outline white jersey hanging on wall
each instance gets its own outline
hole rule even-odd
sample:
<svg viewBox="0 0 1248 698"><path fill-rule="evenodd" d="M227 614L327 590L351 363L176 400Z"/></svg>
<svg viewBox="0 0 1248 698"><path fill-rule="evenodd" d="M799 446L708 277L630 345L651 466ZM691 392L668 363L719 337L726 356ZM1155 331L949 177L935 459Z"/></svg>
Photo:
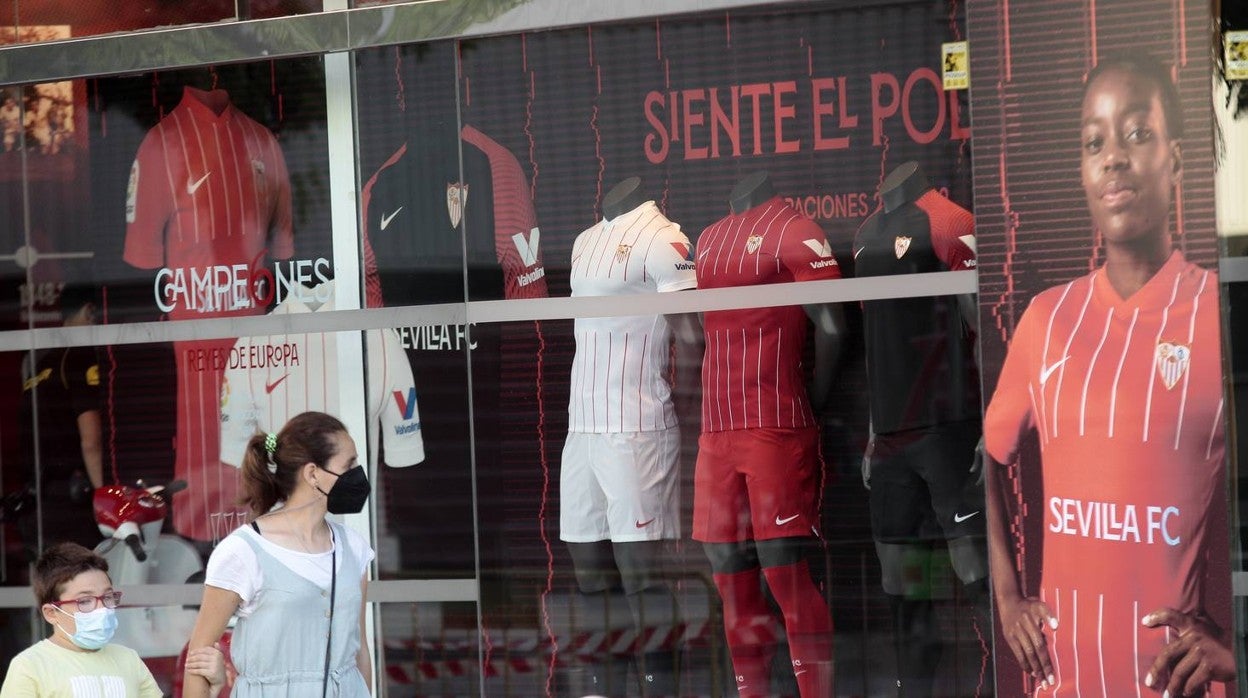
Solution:
<svg viewBox="0 0 1248 698"><path fill-rule="evenodd" d="M276 432L293 416L310 409L338 415L338 381L337 332L285 334L240 338L232 347L221 391L221 462L239 467L249 439L256 431ZM423 438L412 371L396 333L390 329L365 330L370 464L376 466L379 436L384 435L387 465L398 467L414 465L424 460ZM292 296L275 308L270 315L330 311L335 309L334 282L326 282L304 294L310 303Z"/></svg>

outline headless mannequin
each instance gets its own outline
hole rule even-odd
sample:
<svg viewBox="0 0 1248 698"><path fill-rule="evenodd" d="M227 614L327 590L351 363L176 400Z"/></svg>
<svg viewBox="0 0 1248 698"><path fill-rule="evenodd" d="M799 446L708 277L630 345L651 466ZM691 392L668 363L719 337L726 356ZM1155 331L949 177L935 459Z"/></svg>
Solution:
<svg viewBox="0 0 1248 698"><path fill-rule="evenodd" d="M600 615L606 613L612 597L624 596L636 630L642 637L647 626L676 625L680 620L678 605L664 569L663 560L664 540L619 542L605 541L566 543L573 565L584 612ZM657 650L636 656L643 697L654 698L679 695L676 657L672 650ZM605 656L596 666L586 690L607 695L633 694L626 687L630 656ZM631 177L623 180L609 190L602 200L603 218L609 222L649 201L638 177Z"/></svg>
<svg viewBox="0 0 1248 698"><path fill-rule="evenodd" d="M611 221L651 200L647 195L639 177L634 176L622 180L609 190L602 200L602 214L604 220ZM701 338L697 320L693 313L670 313L664 315L672 330L674 338L678 344L693 348Z"/></svg>
<svg viewBox="0 0 1248 698"><path fill-rule="evenodd" d="M815 351L814 373L808 394L811 406L816 413L821 412L826 403L842 350L845 333L845 323L843 311L838 304L811 304L802 306L814 326L813 338ZM774 198L776 193L768 172L758 171L748 175L737 183L729 194L729 204L732 212L739 215Z"/></svg>
<svg viewBox="0 0 1248 698"><path fill-rule="evenodd" d="M932 187L916 162L908 160L888 174L882 183L879 191L885 213L891 213L906 203L915 201Z"/></svg>
<svg viewBox="0 0 1248 698"><path fill-rule="evenodd" d="M803 548L808 539L804 537L796 537L757 541L745 541L733 543L706 543L704 547L715 572L739 572L753 568L795 564L804 558ZM739 215L777 196L769 175L765 170L746 175L729 193L730 211ZM820 356L818 335L823 334L822 317L813 318L816 328L816 372L820 366L835 364L835 357ZM825 401L826 391L817 395L813 393L809 396L812 405L819 406ZM827 306L806 306L807 314L812 315L811 308L823 309ZM835 332L837 341L841 333Z"/></svg>
<svg viewBox="0 0 1248 698"><path fill-rule="evenodd" d="M823 657L822 666L794 667L801 695L834 695L831 623L827 607L810 577L805 558L806 548L813 539L806 537L787 537L763 540L745 540L727 543L702 543L710 562L724 607L724 621L736 672L741 673L740 654L743 650L761 662L765 672L774 649L766 638L779 636L774 629L775 619L766 608L759 577L764 576L781 610L791 648L795 649L799 636L806 645L804 653L809 652L811 642L821 646L813 655ZM815 377L809 392L810 403L817 413L825 403L839 354L844 325L839 306L808 305L803 308L814 323ZM776 193L768 173L761 171L745 176L730 192L729 203L732 213L739 215L774 198ZM762 640L733 639L737 634ZM810 626L821 628L818 632L810 632Z"/></svg>
<svg viewBox="0 0 1248 698"><path fill-rule="evenodd" d="M924 597L921 590L929 588L932 549L929 544L884 542L876 540L875 546L881 566L883 589L889 598L894 628L894 646L898 664L898 693L908 698L931 695L932 679L940 659L942 642L931 599ZM946 541L953 568L976 609L976 619L982 631L990 628L987 589L987 556L982 537L963 536ZM883 215L887 216L916 201L934 188L916 162L910 161L897 167L885 177L879 191ZM977 309L975 295L962 295L957 298L959 310L965 323L972 328L977 326ZM863 458L864 483L870 475L872 447ZM982 447L972 455L972 472L981 467ZM895 390L897 386L881 386L881 390ZM874 445L875 435L872 430L869 441Z"/></svg>
<svg viewBox="0 0 1248 698"><path fill-rule="evenodd" d="M619 216L632 210L649 200L645 195L639 177L628 177L617 184L603 197L602 208L603 218L608 221L613 220Z"/></svg>
<svg viewBox="0 0 1248 698"><path fill-rule="evenodd" d="M734 214L740 214L773 198L776 194L768 173L764 170L748 175L736 184L729 195L730 208Z"/></svg>
<svg viewBox="0 0 1248 698"><path fill-rule="evenodd" d="M887 214L892 213L905 204L914 202L933 188L917 163L913 161L907 161L888 174L882 183L879 192L882 203L883 212ZM958 295L959 309L965 321L969 327L978 327L978 310L974 294Z"/></svg>

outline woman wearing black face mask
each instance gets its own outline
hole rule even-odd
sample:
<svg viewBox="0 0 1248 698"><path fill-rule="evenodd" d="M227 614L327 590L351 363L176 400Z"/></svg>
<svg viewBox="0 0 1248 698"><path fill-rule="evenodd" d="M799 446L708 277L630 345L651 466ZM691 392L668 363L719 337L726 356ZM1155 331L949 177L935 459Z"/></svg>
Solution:
<svg viewBox="0 0 1248 698"><path fill-rule="evenodd" d="M188 648L211 646L223 633L232 614L239 617L231 643L231 658L239 673L230 695L240 698L319 695L352 698L368 696L372 670L363 627L368 564L375 556L362 535L326 520L326 514L358 513L371 491L364 469L358 465L356 446L340 421L325 413L307 412L292 418L278 434L257 434L250 440L242 467L244 501L251 509L253 520L224 538L208 560L202 606ZM187 673L183 695L192 698L207 695L207 682Z"/></svg>

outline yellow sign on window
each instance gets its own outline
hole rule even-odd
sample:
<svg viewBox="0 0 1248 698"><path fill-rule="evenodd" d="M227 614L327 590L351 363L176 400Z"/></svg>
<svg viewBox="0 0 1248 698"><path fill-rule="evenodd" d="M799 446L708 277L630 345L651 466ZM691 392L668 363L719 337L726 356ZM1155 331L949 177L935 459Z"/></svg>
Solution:
<svg viewBox="0 0 1248 698"><path fill-rule="evenodd" d="M960 90L969 88L969 65L968 42L965 41L942 43L942 81L944 90Z"/></svg>
<svg viewBox="0 0 1248 698"><path fill-rule="evenodd" d="M1239 80L1248 79L1248 31L1242 30L1224 32L1225 56L1225 78L1233 80Z"/></svg>

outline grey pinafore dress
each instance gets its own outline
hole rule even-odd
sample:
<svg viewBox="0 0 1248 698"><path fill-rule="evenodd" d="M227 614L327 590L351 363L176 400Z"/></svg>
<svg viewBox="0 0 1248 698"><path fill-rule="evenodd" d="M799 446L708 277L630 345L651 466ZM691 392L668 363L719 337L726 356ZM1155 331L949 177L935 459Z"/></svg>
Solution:
<svg viewBox="0 0 1248 698"><path fill-rule="evenodd" d="M244 539L254 550L263 574L263 582L254 612L237 622L231 641L231 659L239 673L230 695L234 698L310 698L321 695L329 617L330 589L321 587L292 571L250 536L244 535ZM332 642L327 695L342 698L367 698L370 692L356 663L361 602L358 555L348 546L345 530L339 525L330 523L337 551L337 580L332 626Z"/></svg>

